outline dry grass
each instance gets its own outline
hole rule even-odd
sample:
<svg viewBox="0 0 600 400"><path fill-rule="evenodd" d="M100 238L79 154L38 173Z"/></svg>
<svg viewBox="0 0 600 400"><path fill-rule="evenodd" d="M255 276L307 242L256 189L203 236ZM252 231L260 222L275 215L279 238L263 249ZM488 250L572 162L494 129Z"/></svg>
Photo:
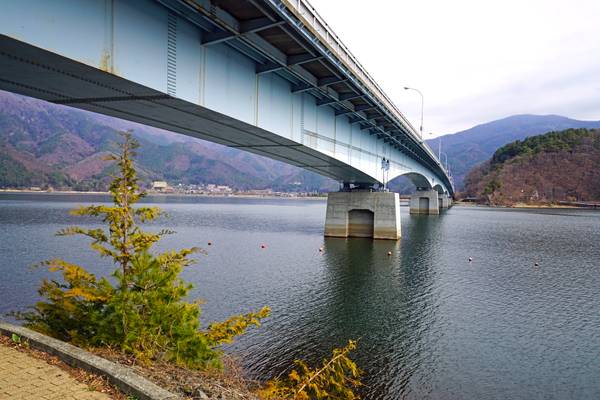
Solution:
<svg viewBox="0 0 600 400"><path fill-rule="evenodd" d="M253 392L258 388L258 383L247 379L235 358L229 355L223 355L224 371L213 370L203 371L187 369L167 362L155 362L151 365L143 365L133 357L108 348L95 348L90 351L113 362L132 368L135 372L162 387L187 399L193 400L200 399L207 399L201 393L206 394L210 399L253 400L259 400Z"/></svg>

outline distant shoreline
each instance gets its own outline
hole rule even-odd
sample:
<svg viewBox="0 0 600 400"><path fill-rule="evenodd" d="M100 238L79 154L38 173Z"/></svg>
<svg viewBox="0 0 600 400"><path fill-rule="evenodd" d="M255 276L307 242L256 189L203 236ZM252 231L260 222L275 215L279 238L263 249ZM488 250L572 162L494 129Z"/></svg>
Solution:
<svg viewBox="0 0 600 400"><path fill-rule="evenodd" d="M327 195L319 196L282 196L270 195L248 194L197 194L175 193L166 193L148 192L146 197L166 197L170 196L177 197L191 197L214 198L249 198L272 199L301 200L323 200L327 199ZM0 189L0 193L23 194L70 195L68 194L87 195L110 195L110 192L102 191L50 191L23 189Z"/></svg>
<svg viewBox="0 0 600 400"><path fill-rule="evenodd" d="M111 193L104 191L88 191L84 192L78 191L49 191L41 190L19 189L0 189L0 193L13 193L18 194L16 193L31 194L82 194L99 195L97 194L103 195L107 195Z"/></svg>
<svg viewBox="0 0 600 400"><path fill-rule="evenodd" d="M594 210L594 207L579 206L575 205L559 204L537 204L517 203L513 205L492 205L480 204L472 202L465 202L457 201L452 204L457 205L469 207L482 207L495 208L518 209L581 209Z"/></svg>
<svg viewBox="0 0 600 400"><path fill-rule="evenodd" d="M327 194L320 196L282 196L254 194L197 194L175 193L168 193L148 192L146 197L187 197L210 198L230 198L263 199L305 200L327 200ZM464 202L458 200L452 203L455 205L469 207L482 207L495 208L518 209L577 209L600 210L600 202L597 206L568 204L537 204L517 203L513 205L489 205L470 202ZM71 195L110 195L110 192L104 191L48 191L24 189L0 189L0 193L21 194ZM406 203L409 199L402 197L399 201Z"/></svg>

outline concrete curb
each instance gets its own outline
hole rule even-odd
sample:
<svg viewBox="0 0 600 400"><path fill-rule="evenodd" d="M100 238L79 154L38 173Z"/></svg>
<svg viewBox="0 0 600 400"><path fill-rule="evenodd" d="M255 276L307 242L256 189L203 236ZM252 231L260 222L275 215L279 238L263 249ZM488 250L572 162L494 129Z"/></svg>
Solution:
<svg viewBox="0 0 600 400"><path fill-rule="evenodd" d="M84 350L69 344L22 327L0 322L0 333L10 337L14 334L18 335L22 340L28 343L31 347L53 355L70 365L106 377L114 385L127 394L135 396L138 400L179 400L180 397L158 386L146 379L136 374L130 369L94 355Z"/></svg>

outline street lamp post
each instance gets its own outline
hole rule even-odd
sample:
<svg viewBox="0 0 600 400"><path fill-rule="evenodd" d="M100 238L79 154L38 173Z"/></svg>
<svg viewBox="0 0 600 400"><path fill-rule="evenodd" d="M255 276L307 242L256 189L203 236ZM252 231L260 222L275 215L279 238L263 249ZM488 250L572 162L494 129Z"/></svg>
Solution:
<svg viewBox="0 0 600 400"><path fill-rule="evenodd" d="M421 97L421 118L420 131L421 141L423 141L423 128L424 106L424 97L421 91L418 89L410 87L404 87L405 90L412 90L418 92ZM438 146L438 159L441 165L441 155L444 154L446 158L446 171L448 168L448 164L447 155L441 151L441 137L440 135Z"/></svg>
<svg viewBox="0 0 600 400"><path fill-rule="evenodd" d="M409 87L404 87L405 90L413 90L419 93L421 97L421 119L420 130L421 140L423 140L423 122L424 102L424 97L421 91L415 88Z"/></svg>
<svg viewBox="0 0 600 400"><path fill-rule="evenodd" d="M439 159L441 163L441 155L444 155L445 157L446 170L448 173L448 158L446 153L440 152L440 154Z"/></svg>

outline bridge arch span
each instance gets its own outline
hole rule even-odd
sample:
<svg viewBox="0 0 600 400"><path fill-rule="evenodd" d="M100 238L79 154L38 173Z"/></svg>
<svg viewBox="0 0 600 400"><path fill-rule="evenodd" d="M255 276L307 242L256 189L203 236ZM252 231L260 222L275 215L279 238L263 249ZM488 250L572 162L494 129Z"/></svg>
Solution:
<svg viewBox="0 0 600 400"><path fill-rule="evenodd" d="M417 188L430 189L432 188L432 184L430 180L424 175L420 173L416 172L410 172L402 174L397 176L403 176L409 179Z"/></svg>
<svg viewBox="0 0 600 400"><path fill-rule="evenodd" d="M387 181L389 182L402 176L407 178L414 184L417 189L422 190L435 190L441 194L447 194L448 192L447 188L433 176L425 172L413 171L401 172L392 176L390 173L390 179Z"/></svg>
<svg viewBox="0 0 600 400"><path fill-rule="evenodd" d="M433 186L433 189L437 191L440 194L445 194L446 192L446 190L439 184L437 184Z"/></svg>

